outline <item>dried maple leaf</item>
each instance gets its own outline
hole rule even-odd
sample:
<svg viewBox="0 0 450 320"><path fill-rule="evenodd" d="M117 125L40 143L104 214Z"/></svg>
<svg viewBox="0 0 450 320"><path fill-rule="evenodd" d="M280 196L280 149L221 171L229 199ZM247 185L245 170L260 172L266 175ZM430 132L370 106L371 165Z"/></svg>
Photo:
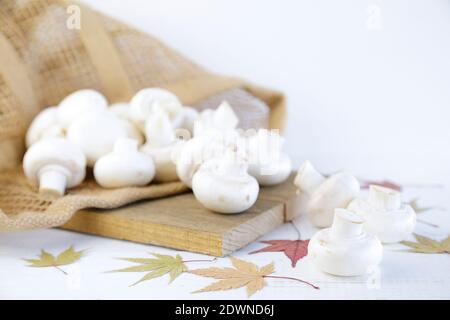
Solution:
<svg viewBox="0 0 450 320"><path fill-rule="evenodd" d="M42 249L38 259L23 259L28 262L30 267L54 267L62 272L66 275L66 272L59 268L59 266L68 265L73 263L79 260L83 256L83 251L75 251L72 246L62 252L56 257Z"/></svg>
<svg viewBox="0 0 450 320"><path fill-rule="evenodd" d="M231 262L234 268L219 268L215 267L203 269L198 269L190 271L189 272L200 276L209 277L220 280L212 284L195 292L201 292L225 290L233 289L243 287L245 286L247 291L247 295L250 296L265 286L264 276L274 273L274 267L272 263L261 268L258 268L255 264L234 258L230 257Z"/></svg>
<svg viewBox="0 0 450 320"><path fill-rule="evenodd" d="M414 210L417 214L419 214L436 208L433 207L421 207L418 203L419 198L415 198L408 202L408 203Z"/></svg>
<svg viewBox="0 0 450 320"><path fill-rule="evenodd" d="M270 240L266 241L261 241L261 243L268 244L269 246L263 248L252 252L250 254L260 253L265 252L283 252L291 261L291 265L295 268L298 261L302 258L306 256L308 252L308 248L309 240Z"/></svg>
<svg viewBox="0 0 450 320"><path fill-rule="evenodd" d="M299 279L287 277L271 276L271 274L275 272L273 262L260 268L256 265L252 263L232 257L229 257L234 268L220 268L214 267L202 269L191 270L189 273L205 277L209 277L219 280L201 289L194 292L194 293L214 291L221 291L245 287L249 297L258 291L264 288L266 284L265 279L268 278L275 278L299 281L312 286L317 289L319 288L307 282Z"/></svg>
<svg viewBox="0 0 450 320"><path fill-rule="evenodd" d="M420 235L414 234L414 235L418 242L404 241L400 242L406 246L410 247L410 252L421 253L445 253L450 254L450 235L445 239L441 241L437 241Z"/></svg>
<svg viewBox="0 0 450 320"><path fill-rule="evenodd" d="M141 282L160 277L168 273L170 277L169 283L176 279L179 275L188 270L184 263L181 256L177 255L174 257L168 255L164 255L152 253L155 258L120 258L123 260L134 263L137 263L138 265L122 269L111 271L114 272L149 272L138 281L131 285L132 286L136 285Z"/></svg>

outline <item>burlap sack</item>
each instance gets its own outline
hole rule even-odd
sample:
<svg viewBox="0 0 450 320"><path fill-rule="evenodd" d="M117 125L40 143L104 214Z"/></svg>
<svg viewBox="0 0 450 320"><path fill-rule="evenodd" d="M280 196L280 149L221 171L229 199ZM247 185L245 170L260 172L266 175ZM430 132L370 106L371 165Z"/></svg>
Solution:
<svg viewBox="0 0 450 320"><path fill-rule="evenodd" d="M37 194L36 189L24 177L21 166L24 149L24 135L31 120L40 110L48 106L57 105L64 96L78 89L91 88L101 91L111 103L128 101L136 91L142 88L156 86L166 88L176 93L186 105L192 105L200 109L215 106L219 100L227 99L235 107L244 127L267 126L281 129L284 116L284 99L280 93L254 86L238 79L214 75L184 58L154 38L80 5L56 0L1 0L0 7L0 231L8 231L57 226L63 224L78 210L89 207L104 208L115 208L135 201L173 195L188 190L180 182L137 188L127 188L115 190L106 190L98 187L91 178L77 188L69 191L66 196L56 199ZM79 8L81 15L81 29L67 22ZM267 115L266 105L269 106L270 116Z"/></svg>

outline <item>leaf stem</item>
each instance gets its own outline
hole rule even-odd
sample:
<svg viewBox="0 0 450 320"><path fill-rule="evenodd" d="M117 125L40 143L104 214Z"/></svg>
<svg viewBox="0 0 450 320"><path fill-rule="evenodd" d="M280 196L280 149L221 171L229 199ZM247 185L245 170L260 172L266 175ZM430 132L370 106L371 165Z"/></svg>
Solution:
<svg viewBox="0 0 450 320"><path fill-rule="evenodd" d="M439 228L439 226L435 224L419 219L417 219L417 222L430 226L435 228Z"/></svg>
<svg viewBox="0 0 450 320"><path fill-rule="evenodd" d="M296 224L292 221L290 221L290 223L293 227L295 230L297 234L298 239L296 240L301 240L301 234L299 229Z"/></svg>
<svg viewBox="0 0 450 320"><path fill-rule="evenodd" d="M444 187L442 184L429 184L426 183L422 184L406 184L402 185L405 187L414 188L425 188L440 189Z"/></svg>
<svg viewBox="0 0 450 320"><path fill-rule="evenodd" d="M291 280L301 282L310 286L314 288L315 289L319 290L320 289L319 287L308 282L300 279L291 277L277 276L273 276L265 275L267 276L263 276L263 278L283 279L287 280Z"/></svg>
<svg viewBox="0 0 450 320"><path fill-rule="evenodd" d="M199 262L213 262L217 260L217 258L213 258L215 259L207 260L209 259L205 259L189 260L182 260L183 263Z"/></svg>
<svg viewBox="0 0 450 320"><path fill-rule="evenodd" d="M68 275L66 271L65 271L59 267L55 265L53 267L60 271L61 272L65 275Z"/></svg>

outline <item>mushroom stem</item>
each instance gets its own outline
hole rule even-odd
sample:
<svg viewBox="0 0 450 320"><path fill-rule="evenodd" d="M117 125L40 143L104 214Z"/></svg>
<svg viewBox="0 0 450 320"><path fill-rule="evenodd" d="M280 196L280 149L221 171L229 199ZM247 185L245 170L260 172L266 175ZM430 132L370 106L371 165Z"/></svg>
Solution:
<svg viewBox="0 0 450 320"><path fill-rule="evenodd" d="M39 192L42 193L48 192L55 193L60 196L64 195L67 184L67 176L71 174L63 167L59 166L55 166L45 166L41 171L39 175L40 179L39 180Z"/></svg>
<svg viewBox="0 0 450 320"><path fill-rule="evenodd" d="M163 147L168 145L172 143L176 140L175 134L171 123L169 118L167 114L161 111L160 111L153 114L147 119L145 127L145 133L147 141L147 146L154 147Z"/></svg>
<svg viewBox="0 0 450 320"><path fill-rule="evenodd" d="M310 194L321 184L325 181L325 177L316 170L310 161L305 161L301 166L298 171L297 175L294 182L295 184L300 190Z"/></svg>
<svg viewBox="0 0 450 320"><path fill-rule="evenodd" d="M331 237L336 240L343 239L353 238L361 235L363 228L362 224L364 221L361 217L354 213L346 209L336 208L333 223L331 229Z"/></svg>
<svg viewBox="0 0 450 320"><path fill-rule="evenodd" d="M232 151L228 150L227 150L224 155L219 165L219 169L217 173L225 175L240 176L245 175L247 172L247 168L248 168L247 164L241 161L236 153Z"/></svg>
<svg viewBox="0 0 450 320"><path fill-rule="evenodd" d="M227 129L231 129L236 127L238 124L239 120L231 107L228 102L225 101L224 100L214 112L213 115L213 120L215 124L219 124L221 128Z"/></svg>
<svg viewBox="0 0 450 320"><path fill-rule="evenodd" d="M399 209L401 206L401 197L399 192L392 189L387 188L374 185L370 185L369 189L369 198L368 200L370 205L377 211L389 211Z"/></svg>

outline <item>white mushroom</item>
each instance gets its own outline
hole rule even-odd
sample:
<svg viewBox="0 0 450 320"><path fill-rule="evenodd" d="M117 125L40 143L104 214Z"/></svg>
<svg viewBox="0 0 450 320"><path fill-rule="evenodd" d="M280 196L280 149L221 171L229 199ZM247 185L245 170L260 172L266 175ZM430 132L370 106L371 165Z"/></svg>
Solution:
<svg viewBox="0 0 450 320"><path fill-rule="evenodd" d="M176 171L176 166L174 160L174 155L181 146L182 145L182 141L176 139L174 130L166 113L158 112L153 114L147 119L146 126L146 144L141 149L142 152L152 157L156 168L155 181L162 182L170 182L179 180Z"/></svg>
<svg viewBox="0 0 450 320"><path fill-rule="evenodd" d="M95 112L106 111L108 106L106 98L100 93L94 90L88 89L83 89L85 90L80 90L73 93L64 98L60 103L58 107L57 113L58 121L61 126L66 129L72 124L72 122L88 113Z"/></svg>
<svg viewBox="0 0 450 320"><path fill-rule="evenodd" d="M27 148L36 142L40 140L45 138L56 137L64 137L65 133L63 128L58 124L57 115L57 107L49 107L40 112L33 120L30 125L27 131L26 136L26 144Z"/></svg>
<svg viewBox="0 0 450 320"><path fill-rule="evenodd" d="M364 217L365 221L364 226L365 231L370 234L375 235L384 243L395 243L404 240L413 232L416 222L416 214L411 206L402 203L400 192L388 188L372 185L369 188L369 195L368 200L360 199L355 199L349 204L348 209Z"/></svg>
<svg viewBox="0 0 450 320"><path fill-rule="evenodd" d="M116 115L117 116L127 120L129 120L131 121L130 109L130 105L127 103L126 103L120 102L122 103L117 103L113 104L109 107L109 111Z"/></svg>
<svg viewBox="0 0 450 320"><path fill-rule="evenodd" d="M249 174L255 177L261 186L270 186L282 183L288 178L292 171L292 165L291 160L287 154L282 151L283 138L277 132L264 129L260 129L256 134L248 138L249 150Z"/></svg>
<svg viewBox="0 0 450 320"><path fill-rule="evenodd" d="M248 209L256 202L259 191L259 186L255 178L251 176L247 173L247 165L237 160L233 157L227 155L222 158L209 160L202 164L198 170L194 175L192 182L192 186L193 192L197 200L205 207L215 212L227 214L239 213Z"/></svg>
<svg viewBox="0 0 450 320"><path fill-rule="evenodd" d="M77 186L84 180L86 171L86 159L82 151L78 146L63 138L48 138L40 141L34 144L29 148L24 157L23 164L24 173L28 179L39 186L39 191L53 193L60 196L64 195L66 188L71 188Z"/></svg>
<svg viewBox="0 0 450 320"><path fill-rule="evenodd" d="M88 165L93 166L94 164L100 157L109 153L113 150L114 143L120 138L135 137L132 129L128 123L124 120L107 111L102 112L94 112L88 113L74 121L67 131L67 139L78 145L82 149L86 156Z"/></svg>
<svg viewBox="0 0 450 320"><path fill-rule="evenodd" d="M150 116L158 110L163 110L168 115L170 119L174 118L177 113L181 110L182 104L176 95L166 90L159 88L147 88L139 91L132 99L130 103L130 116L142 131L144 129L145 123Z"/></svg>
<svg viewBox="0 0 450 320"><path fill-rule="evenodd" d="M239 121L237 116L227 101L223 101L216 110L207 109L202 112L197 120L194 125L194 136L205 135L210 135L215 134L218 132L224 132L236 129L238 125Z"/></svg>
<svg viewBox="0 0 450 320"><path fill-rule="evenodd" d="M109 107L109 111L115 115L123 121L123 124L126 126L129 133L128 136L133 139L137 140L139 145L143 144L145 139L143 133L133 121L130 114L130 105L127 103L115 103Z"/></svg>
<svg viewBox="0 0 450 320"><path fill-rule="evenodd" d="M127 138L121 138L116 141L112 152L102 157L95 163L94 172L94 176L99 185L105 188L115 188L139 186L144 186L150 183L154 177L155 173L155 167L152 158L138 151L138 143L136 140Z"/></svg>
<svg viewBox="0 0 450 320"><path fill-rule="evenodd" d="M185 106L173 117L172 122L172 124L175 129L184 129L188 130L191 134L193 134L195 122L198 120L199 116L199 112L195 109L191 107L187 107Z"/></svg>
<svg viewBox="0 0 450 320"><path fill-rule="evenodd" d="M310 162L306 161L299 169L296 177L294 183L298 188L308 196L306 206L306 210L313 224L318 227L326 227L330 226L333 220L334 212L334 208L346 208L351 201L359 195L360 187L359 183L355 177L346 173L340 173L334 174L327 178L317 172Z"/></svg>
<svg viewBox="0 0 450 320"><path fill-rule="evenodd" d="M189 187L192 188L192 178L201 165L208 160L224 156L228 150L233 150L240 154L245 154L245 150L241 151L245 146L240 148L239 142L240 138L238 132L233 130L223 135L203 135L197 136L187 141L182 146L179 150L175 159L177 175L182 182Z"/></svg>
<svg viewBox="0 0 450 320"><path fill-rule="evenodd" d="M143 145L145 140L144 135L141 130L139 130L137 126L133 123L130 121L123 118L119 118L120 122L122 122L122 124L126 129L127 133L127 137L131 138L137 141L139 146Z"/></svg>
<svg viewBox="0 0 450 320"><path fill-rule="evenodd" d="M380 241L374 236L366 234L363 230L363 219L358 215L345 209L336 209L333 223L331 228L324 229L316 233L311 239L308 246L308 255L316 267L322 271L333 275L342 276L356 276L365 274L373 267L377 266L381 262L382 256L382 246Z"/></svg>

